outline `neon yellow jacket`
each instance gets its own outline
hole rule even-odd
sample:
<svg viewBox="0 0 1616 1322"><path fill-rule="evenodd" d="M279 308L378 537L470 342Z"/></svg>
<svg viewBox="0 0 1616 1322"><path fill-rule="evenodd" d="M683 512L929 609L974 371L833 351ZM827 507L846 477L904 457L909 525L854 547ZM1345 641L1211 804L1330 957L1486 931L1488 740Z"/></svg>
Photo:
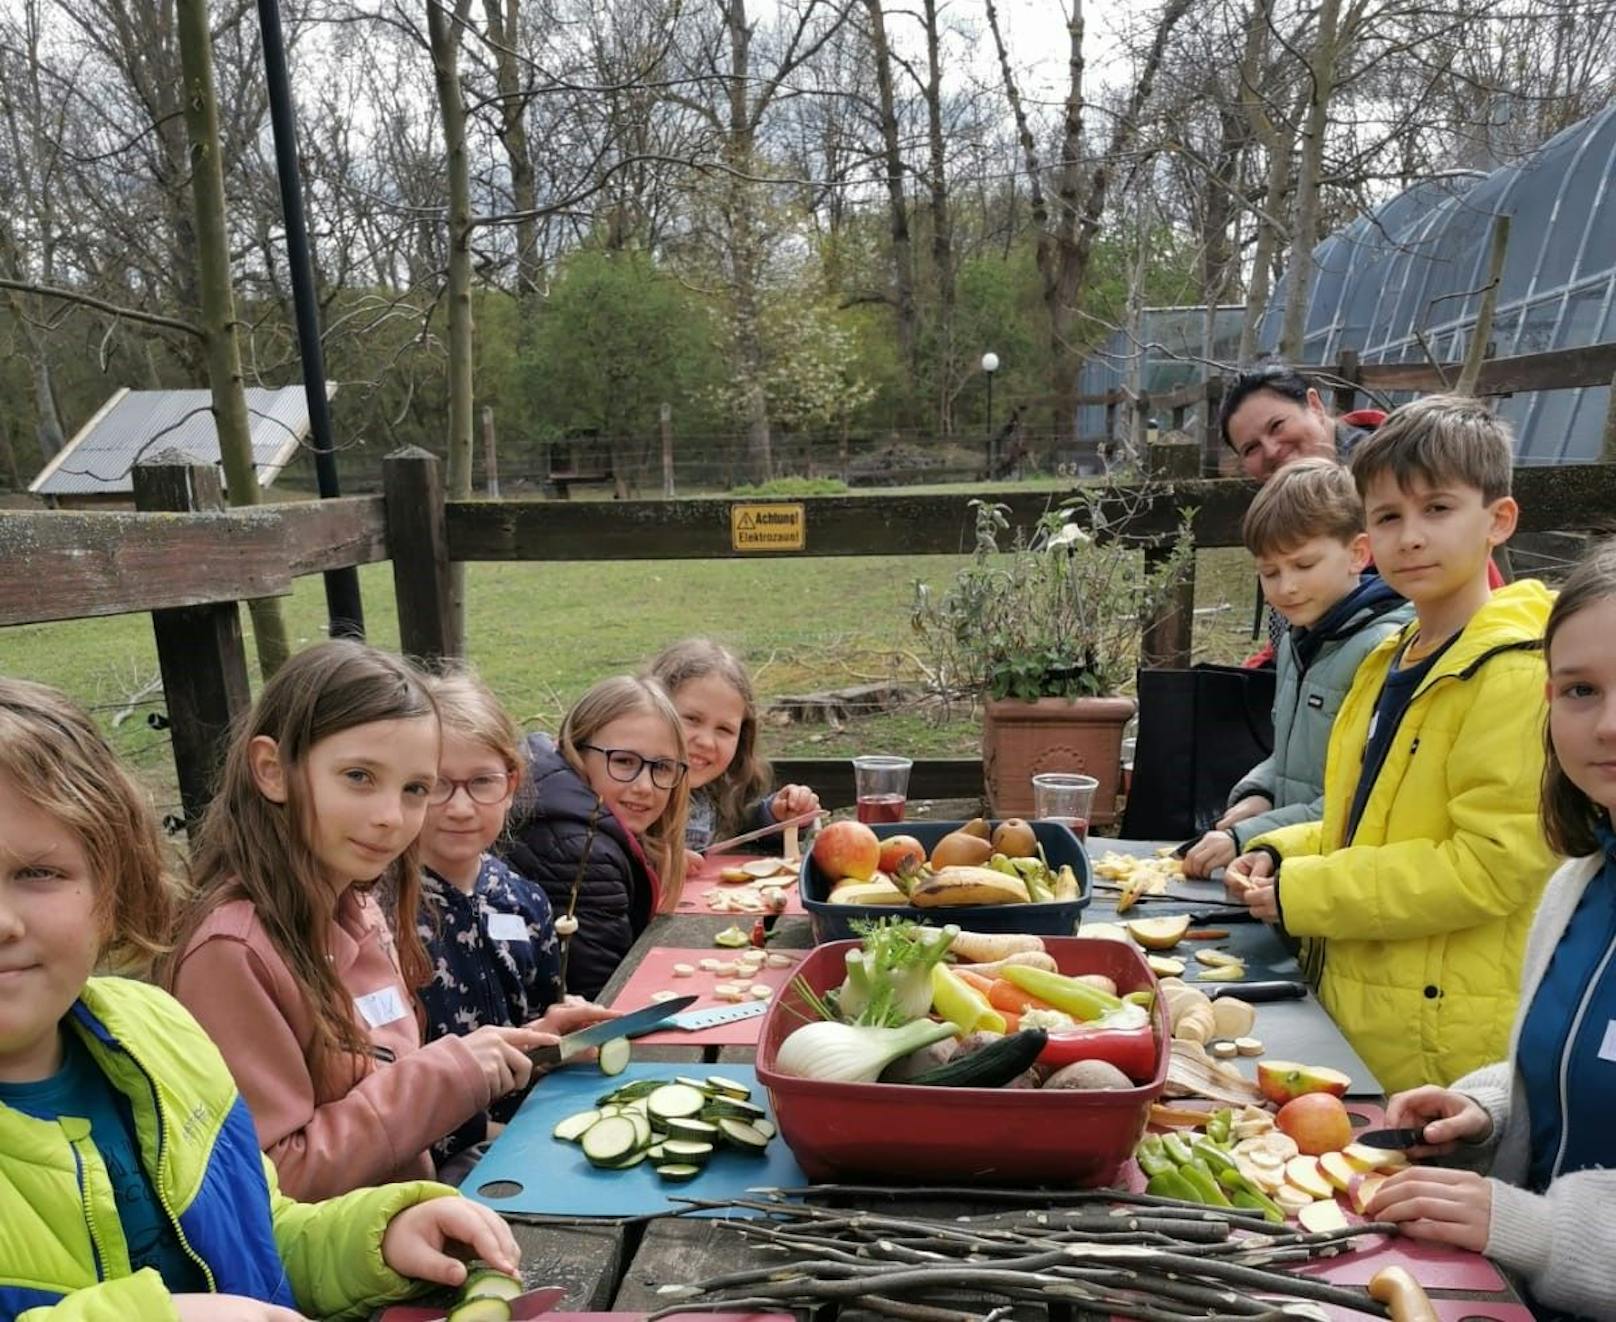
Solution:
<svg viewBox="0 0 1616 1322"><path fill-rule="evenodd" d="M358 1191L316 1204L300 1204L279 1194L273 1165L260 1153L250 1117L216 1048L178 1002L154 987L123 978L93 978L64 1021L79 1035L112 1084L130 1100L143 1165L187 1248L202 1265L213 1289L293 1307L315 1318L356 1316L414 1293L417 1286L386 1267L379 1252L383 1231L399 1210L455 1191L436 1183L416 1182ZM36 1322L167 1322L177 1316L161 1277L149 1267L133 1274L107 1171L82 1120L41 1121L0 1104L0 1317Z"/></svg>
<svg viewBox="0 0 1616 1322"><path fill-rule="evenodd" d="M1443 1084L1505 1055L1516 1006L1525 940L1542 890L1556 863L1539 827L1546 675L1541 638L1553 595L1537 581L1525 580L1497 590L1422 682L1405 712L1350 843L1344 838L1371 717L1403 634L1390 638L1366 658L1336 717L1327 753L1323 820L1282 828L1253 840L1282 856L1278 894L1283 926L1304 941L1303 963L1326 1008L1389 1093L1427 1082Z"/></svg>

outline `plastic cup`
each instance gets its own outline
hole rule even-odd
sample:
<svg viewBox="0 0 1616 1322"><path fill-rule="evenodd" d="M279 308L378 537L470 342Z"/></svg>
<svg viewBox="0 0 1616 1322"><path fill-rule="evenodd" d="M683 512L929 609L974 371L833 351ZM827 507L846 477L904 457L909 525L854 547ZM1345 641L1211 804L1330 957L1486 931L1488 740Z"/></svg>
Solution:
<svg viewBox="0 0 1616 1322"><path fill-rule="evenodd" d="M909 777L912 765L912 759L893 756L872 755L853 758L857 820L866 823L887 823L898 822L904 819Z"/></svg>
<svg viewBox="0 0 1616 1322"><path fill-rule="evenodd" d="M1068 826L1080 840L1086 841L1089 823L1098 782L1094 777L1073 773L1040 773L1032 777L1035 819L1057 822Z"/></svg>

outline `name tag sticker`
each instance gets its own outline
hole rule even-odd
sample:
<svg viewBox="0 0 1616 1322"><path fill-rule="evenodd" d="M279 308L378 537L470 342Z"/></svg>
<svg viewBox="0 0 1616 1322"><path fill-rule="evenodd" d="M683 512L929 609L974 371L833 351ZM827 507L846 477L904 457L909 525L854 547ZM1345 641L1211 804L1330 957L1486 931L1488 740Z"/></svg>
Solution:
<svg viewBox="0 0 1616 1322"><path fill-rule="evenodd" d="M1598 1053L1599 1058L1606 1061L1616 1062L1616 1020L1609 1020Z"/></svg>
<svg viewBox="0 0 1616 1322"><path fill-rule="evenodd" d="M355 998L355 1004L367 1024L373 1028L379 1028L404 1018L409 1011L397 986L388 986L377 991Z"/></svg>
<svg viewBox="0 0 1616 1322"><path fill-rule="evenodd" d="M529 940L529 931L526 923L521 915L509 913L492 913L487 916L486 929L490 939L502 942L520 941L525 942Z"/></svg>

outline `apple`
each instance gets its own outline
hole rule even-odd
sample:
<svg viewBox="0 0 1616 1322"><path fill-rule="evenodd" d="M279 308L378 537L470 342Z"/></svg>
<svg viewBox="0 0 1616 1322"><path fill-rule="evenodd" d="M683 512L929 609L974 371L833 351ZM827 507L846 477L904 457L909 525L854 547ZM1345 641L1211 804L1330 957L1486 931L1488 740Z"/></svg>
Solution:
<svg viewBox="0 0 1616 1322"><path fill-rule="evenodd" d="M1275 1203L1289 1215L1296 1215L1303 1207L1310 1206L1315 1200L1312 1195L1287 1182L1270 1194Z"/></svg>
<svg viewBox="0 0 1616 1322"><path fill-rule="evenodd" d="M1410 1161L1406 1154L1399 1150L1380 1149L1354 1142L1342 1150L1347 1160L1360 1170L1366 1172L1393 1173L1408 1166Z"/></svg>
<svg viewBox="0 0 1616 1322"><path fill-rule="evenodd" d="M1318 1158L1308 1155L1299 1155L1288 1162L1285 1167L1285 1176L1288 1182L1314 1200L1333 1197L1332 1185L1319 1168Z"/></svg>
<svg viewBox="0 0 1616 1322"><path fill-rule="evenodd" d="M819 832L811 851L814 862L826 876L832 879L853 878L860 881L868 881L879 868L881 850L880 841L868 826L856 821L846 820L832 823Z"/></svg>
<svg viewBox="0 0 1616 1322"><path fill-rule="evenodd" d="M1380 1186L1388 1177L1383 1174L1359 1174L1354 1180L1348 1192L1354 1211L1361 1215L1366 1215L1368 1208Z"/></svg>
<svg viewBox="0 0 1616 1322"><path fill-rule="evenodd" d="M1331 1151L1323 1154L1319 1159L1319 1170L1334 1187L1342 1192L1349 1192L1353 1182L1360 1174L1342 1155L1339 1151Z"/></svg>
<svg viewBox="0 0 1616 1322"><path fill-rule="evenodd" d="M1268 1101L1281 1106L1300 1096L1315 1093L1329 1094L1338 1097L1344 1095L1351 1082L1349 1076L1327 1067L1311 1066L1289 1061L1268 1060L1257 1064L1258 1086Z"/></svg>
<svg viewBox="0 0 1616 1322"><path fill-rule="evenodd" d="M1170 949L1180 942L1191 925L1191 919L1189 913L1155 918L1134 920L1123 924L1134 940L1147 950L1158 951Z"/></svg>
<svg viewBox="0 0 1616 1322"><path fill-rule="evenodd" d="M1315 1202L1297 1212L1297 1219L1303 1228L1312 1233L1323 1233L1343 1230L1347 1229L1349 1224L1343 1211L1337 1202L1333 1198Z"/></svg>
<svg viewBox="0 0 1616 1322"><path fill-rule="evenodd" d="M1288 1102L1280 1109L1275 1118L1276 1128L1294 1141L1302 1154L1317 1156L1329 1153L1337 1156L1350 1175L1354 1170L1338 1153L1352 1141L1353 1128L1350 1116L1338 1097L1325 1093L1309 1093Z"/></svg>
<svg viewBox="0 0 1616 1322"><path fill-rule="evenodd" d="M924 864L927 857L926 850L917 838L901 834L888 837L880 843L878 870L891 876L899 876Z"/></svg>

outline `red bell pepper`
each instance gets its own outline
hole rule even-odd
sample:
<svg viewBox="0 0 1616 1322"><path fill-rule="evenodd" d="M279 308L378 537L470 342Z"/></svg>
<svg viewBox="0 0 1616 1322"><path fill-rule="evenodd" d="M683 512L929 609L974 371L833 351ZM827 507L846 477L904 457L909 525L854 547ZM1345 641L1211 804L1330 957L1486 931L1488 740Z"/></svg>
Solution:
<svg viewBox="0 0 1616 1322"><path fill-rule="evenodd" d="M1037 1060L1039 1064L1058 1068L1082 1060L1101 1060L1114 1065L1136 1083L1148 1082L1154 1077L1157 1063L1157 1046L1153 1025L1148 1022L1137 1027L1128 1028L1078 1025L1070 1029L1050 1031L1047 1043Z"/></svg>

